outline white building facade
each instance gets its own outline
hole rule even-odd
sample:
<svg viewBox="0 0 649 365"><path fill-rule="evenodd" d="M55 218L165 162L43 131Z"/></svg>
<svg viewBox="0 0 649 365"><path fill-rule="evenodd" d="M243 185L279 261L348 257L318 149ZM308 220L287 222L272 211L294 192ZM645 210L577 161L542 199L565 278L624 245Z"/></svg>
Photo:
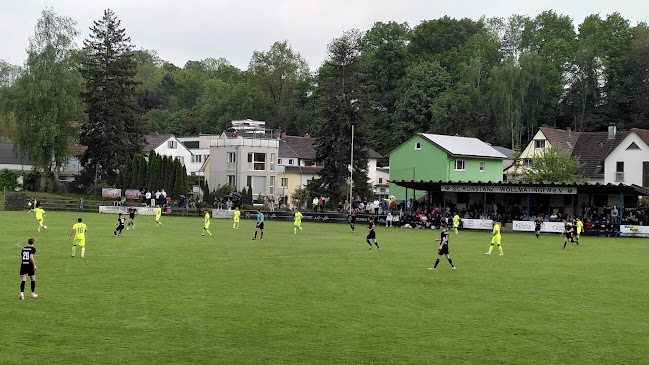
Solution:
<svg viewBox="0 0 649 365"><path fill-rule="evenodd" d="M622 184L629 185L634 184L640 186L649 187L649 145L646 140L649 136L649 131L635 129L631 129L624 139L609 153L604 162L604 183Z"/></svg>
<svg viewBox="0 0 649 365"><path fill-rule="evenodd" d="M260 139L238 137L230 138L222 136L210 140L210 150L208 168L208 179L211 189L215 189L219 186L226 184L234 185L239 192L245 187L252 187L254 197L261 195L272 195L277 193L277 168L276 163L278 155L279 141L275 139Z"/></svg>

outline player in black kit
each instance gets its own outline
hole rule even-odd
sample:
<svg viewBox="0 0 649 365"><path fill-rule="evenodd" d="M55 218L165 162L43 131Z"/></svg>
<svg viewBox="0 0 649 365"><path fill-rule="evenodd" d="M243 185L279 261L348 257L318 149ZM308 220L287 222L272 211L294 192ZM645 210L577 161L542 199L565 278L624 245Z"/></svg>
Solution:
<svg viewBox="0 0 649 365"><path fill-rule="evenodd" d="M371 251L372 247L372 243L369 241L371 240L373 241L378 251L380 248L377 242L376 237L375 226L372 215L368 219L368 228L369 232L366 238L366 242L369 244Z"/></svg>
<svg viewBox="0 0 649 365"><path fill-rule="evenodd" d="M129 227L133 227L131 228L135 229L134 223L134 219L137 213L137 211L132 205L128 210L129 215L129 219L127 224L127 228L125 229L129 230Z"/></svg>
<svg viewBox="0 0 649 365"><path fill-rule="evenodd" d="M353 210L350 215L348 217L348 222L352 231L352 233L354 232L356 219L355 213Z"/></svg>
<svg viewBox="0 0 649 365"><path fill-rule="evenodd" d="M114 224L114 226L118 226L117 227L114 232L115 237L117 237L121 235L122 231L124 228L125 222L125 218L121 215L123 214L119 213L117 223Z"/></svg>
<svg viewBox="0 0 649 365"><path fill-rule="evenodd" d="M436 261L434 267L429 268L429 270L436 270L437 267L440 261L441 255L445 255L447 259L451 266L452 271L456 269L453 263L451 258L450 258L448 246L449 236L446 225L442 223L441 227L441 232L440 239L435 239L434 242L440 242L440 244Z"/></svg>
<svg viewBox="0 0 649 365"><path fill-rule="evenodd" d="M37 268L34 256L36 252L36 248L34 246L34 238L28 238L28 246L23 247L21 254L21 264L20 275L22 279L20 287L20 294L19 299L24 301L24 289L26 281L27 276L29 276L31 281L31 298L37 298L38 296L35 292L35 272Z"/></svg>
<svg viewBox="0 0 649 365"><path fill-rule="evenodd" d="M541 227L544 225L542 217L538 216L537 216L534 222L535 224L535 233L538 241L540 235Z"/></svg>
<svg viewBox="0 0 649 365"><path fill-rule="evenodd" d="M564 233L565 235L563 248L561 249L565 249L567 242L569 241L572 243L574 243L572 236L574 230L570 222L569 222L565 219L563 220L564 226Z"/></svg>

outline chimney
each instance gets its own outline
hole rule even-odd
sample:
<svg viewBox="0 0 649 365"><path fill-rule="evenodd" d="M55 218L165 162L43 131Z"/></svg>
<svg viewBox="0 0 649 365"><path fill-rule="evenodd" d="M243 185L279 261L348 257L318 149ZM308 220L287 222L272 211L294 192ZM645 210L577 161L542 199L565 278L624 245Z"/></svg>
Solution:
<svg viewBox="0 0 649 365"><path fill-rule="evenodd" d="M608 127L608 139L611 140L615 138L616 134L616 127L614 123L610 123Z"/></svg>
<svg viewBox="0 0 649 365"><path fill-rule="evenodd" d="M571 137L571 127L567 127L566 129L569 137Z"/></svg>

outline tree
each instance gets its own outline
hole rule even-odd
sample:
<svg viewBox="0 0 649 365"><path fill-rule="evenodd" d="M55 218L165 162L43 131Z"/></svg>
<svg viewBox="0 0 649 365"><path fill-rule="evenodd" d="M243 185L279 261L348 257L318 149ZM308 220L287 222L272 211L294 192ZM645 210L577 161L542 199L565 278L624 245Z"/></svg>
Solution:
<svg viewBox="0 0 649 365"><path fill-rule="evenodd" d="M382 153L386 153L394 147L394 141L390 138L386 138L385 131L391 129L395 106L398 96L397 90L399 81L403 78L409 65L410 56L407 50L407 43L410 36L410 29L407 23L400 24L393 22L386 23L376 22L372 28L364 34L361 40L361 48L362 52L360 58L361 65L358 75L363 92L367 99L368 111L368 116L372 119L374 126L371 137L376 142L375 149Z"/></svg>
<svg viewBox="0 0 649 365"><path fill-rule="evenodd" d="M574 183L586 181L583 177L577 174L577 171L581 165L577 157L572 157L568 155L563 151L554 147L550 147L541 154L534 157L532 167L524 170L522 179L526 182L541 183Z"/></svg>
<svg viewBox="0 0 649 365"><path fill-rule="evenodd" d="M649 69L645 66L649 64L649 27L645 24L641 24L634 28L634 38L631 43L629 55L626 67L632 80L631 87L632 94L631 105L631 111L634 124L639 127L644 128L649 128Z"/></svg>
<svg viewBox="0 0 649 365"><path fill-rule="evenodd" d="M81 142L88 147L81 160L87 171L95 175L95 183L101 178L113 179L118 167L124 164L127 156L140 153L144 144L144 123L137 105L136 83L135 78L137 67L130 42L113 11L109 9L104 11L102 19L94 22L89 39L84 41L85 56L81 70L86 86L86 92L82 93L89 120L82 125Z"/></svg>
<svg viewBox="0 0 649 365"><path fill-rule="evenodd" d="M358 71L360 31L350 31L344 33L342 37L334 40L328 47L328 59L320 69L318 74L317 105L318 120L316 128L316 160L323 162L324 166L319 175L328 197L337 200L345 197L349 173L351 146L351 130L353 124L355 129L353 171L353 190L360 194L369 194L367 171L368 155L368 138L369 128L366 117L365 102L357 79L352 76Z"/></svg>
<svg viewBox="0 0 649 365"><path fill-rule="evenodd" d="M50 8L41 12L41 17L37 23L34 37L30 38L26 67L16 84L18 91L15 107L16 126L14 142L19 154L31 158L37 166L47 172L41 180L41 189L45 187L46 179L51 177L56 188L59 182L58 174L69 153L69 146L77 134L73 122L83 119L83 108L78 96L82 89L82 84L74 62L73 53L76 47L73 39L79 34L75 27L76 23L70 18L56 15Z"/></svg>
<svg viewBox="0 0 649 365"><path fill-rule="evenodd" d="M308 62L298 53L293 51L286 41L274 43L268 52L255 51L249 65L249 71L251 75L251 82L263 92L270 101L271 110L268 116L269 127L276 127L282 125L286 129L294 125L294 115L291 110L289 102L296 84L309 76Z"/></svg>
<svg viewBox="0 0 649 365"><path fill-rule="evenodd" d="M399 97L396 103L396 108L393 120L396 124L394 129L395 139L393 145L397 145L412 137L413 134L426 131L430 128L432 115L431 111L435 98L447 88L450 84L450 74L445 70L437 62L422 62L411 66L407 69L405 77L400 81L399 88Z"/></svg>
<svg viewBox="0 0 649 365"><path fill-rule="evenodd" d="M558 15L553 11L545 11L527 22L521 36L521 50L539 54L543 60L543 75L545 95L543 103L541 124L556 126L558 120L561 115L560 103L565 94L566 81L564 77L570 67L576 48L576 36L572 20L567 16Z"/></svg>

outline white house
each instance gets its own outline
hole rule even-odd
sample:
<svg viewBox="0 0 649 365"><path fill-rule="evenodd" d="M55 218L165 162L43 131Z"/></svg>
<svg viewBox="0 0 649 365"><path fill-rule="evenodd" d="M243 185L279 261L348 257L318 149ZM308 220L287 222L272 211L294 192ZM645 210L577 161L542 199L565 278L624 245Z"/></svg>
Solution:
<svg viewBox="0 0 649 365"><path fill-rule="evenodd" d="M203 175L201 168L206 159L209 154L207 149L199 149L191 150L187 148L181 139L171 135L146 135L146 144L143 150L143 154L148 154L150 150L154 150L158 155L167 156L180 160L181 164L186 168L188 175Z"/></svg>
<svg viewBox="0 0 649 365"><path fill-rule="evenodd" d="M604 179L604 183L632 185L633 184L644 187L649 187L649 130L639 129L633 128L625 134L623 139L621 139L605 158L603 171Z"/></svg>

